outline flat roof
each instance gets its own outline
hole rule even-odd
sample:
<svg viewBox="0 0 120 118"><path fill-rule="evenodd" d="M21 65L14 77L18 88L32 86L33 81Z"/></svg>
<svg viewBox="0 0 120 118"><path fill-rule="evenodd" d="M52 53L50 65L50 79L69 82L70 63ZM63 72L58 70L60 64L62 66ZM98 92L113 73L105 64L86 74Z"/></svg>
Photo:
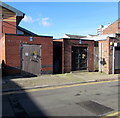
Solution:
<svg viewBox="0 0 120 118"><path fill-rule="evenodd" d="M101 35L90 37L80 38L82 39L91 40L98 41L102 40L106 40L107 37L115 37L117 35L115 34L108 34L106 35Z"/></svg>

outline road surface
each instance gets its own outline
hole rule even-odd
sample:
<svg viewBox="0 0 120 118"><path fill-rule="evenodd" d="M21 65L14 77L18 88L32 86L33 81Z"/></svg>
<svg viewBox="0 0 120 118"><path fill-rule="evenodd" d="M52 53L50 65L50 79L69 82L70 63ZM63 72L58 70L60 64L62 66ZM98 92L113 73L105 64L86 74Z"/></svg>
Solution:
<svg viewBox="0 0 120 118"><path fill-rule="evenodd" d="M7 116L15 117L26 118L38 116L43 116L47 117L52 116L86 116L86 118L88 118L88 116L92 116L90 117L93 118L93 116L100 118L105 115L115 115L117 114L119 110L118 105L118 98L120 94L118 90L119 86L118 81L104 81L106 82L101 82L87 83L71 85L67 85L59 87L33 89L25 91L15 92L3 93L3 117L9 117Z"/></svg>

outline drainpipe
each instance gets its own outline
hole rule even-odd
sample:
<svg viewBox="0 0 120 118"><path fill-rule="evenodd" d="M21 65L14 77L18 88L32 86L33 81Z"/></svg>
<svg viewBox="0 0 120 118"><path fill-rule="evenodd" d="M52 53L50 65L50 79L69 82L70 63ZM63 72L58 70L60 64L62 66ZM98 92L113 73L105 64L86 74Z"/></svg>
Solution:
<svg viewBox="0 0 120 118"><path fill-rule="evenodd" d="M101 73L102 71L102 43L100 43L100 69L99 67Z"/></svg>
<svg viewBox="0 0 120 118"><path fill-rule="evenodd" d="M114 72L115 68L115 46L113 44L113 59L112 70L112 74L116 73Z"/></svg>

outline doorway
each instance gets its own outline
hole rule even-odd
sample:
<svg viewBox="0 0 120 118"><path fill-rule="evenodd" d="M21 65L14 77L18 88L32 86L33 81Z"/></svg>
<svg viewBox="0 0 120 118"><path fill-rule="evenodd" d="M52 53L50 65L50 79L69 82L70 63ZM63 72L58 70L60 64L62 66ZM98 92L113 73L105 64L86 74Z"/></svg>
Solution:
<svg viewBox="0 0 120 118"><path fill-rule="evenodd" d="M37 75L41 74L41 45L35 45L23 44L21 47L21 64L22 68L21 66L22 70L22 74L27 75Z"/></svg>
<svg viewBox="0 0 120 118"><path fill-rule="evenodd" d="M115 67L114 67L116 75L118 73L120 73L120 47L115 47Z"/></svg>
<svg viewBox="0 0 120 118"><path fill-rule="evenodd" d="M87 70L87 47L77 47L73 46L72 49L72 71L81 70Z"/></svg>
<svg viewBox="0 0 120 118"><path fill-rule="evenodd" d="M62 42L53 42L53 60L54 58L53 63L53 73L56 74L61 74L62 72Z"/></svg>

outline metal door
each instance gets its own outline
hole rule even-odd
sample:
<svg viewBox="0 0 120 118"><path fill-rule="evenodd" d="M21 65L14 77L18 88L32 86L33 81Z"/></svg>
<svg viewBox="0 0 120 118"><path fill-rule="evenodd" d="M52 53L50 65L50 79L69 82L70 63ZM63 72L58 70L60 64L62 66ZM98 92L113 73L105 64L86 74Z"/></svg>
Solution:
<svg viewBox="0 0 120 118"><path fill-rule="evenodd" d="M78 70L87 70L87 47L72 47L72 69L73 71Z"/></svg>
<svg viewBox="0 0 120 118"><path fill-rule="evenodd" d="M120 47L116 47L115 50L115 68L114 66L115 70L116 70L120 69Z"/></svg>
<svg viewBox="0 0 120 118"><path fill-rule="evenodd" d="M41 46L39 45L33 45L23 44L22 47L22 51L21 49L22 55L21 53L22 58L21 62L22 60L22 66L21 64L22 68L22 72L25 74L30 75L37 75L41 74Z"/></svg>

